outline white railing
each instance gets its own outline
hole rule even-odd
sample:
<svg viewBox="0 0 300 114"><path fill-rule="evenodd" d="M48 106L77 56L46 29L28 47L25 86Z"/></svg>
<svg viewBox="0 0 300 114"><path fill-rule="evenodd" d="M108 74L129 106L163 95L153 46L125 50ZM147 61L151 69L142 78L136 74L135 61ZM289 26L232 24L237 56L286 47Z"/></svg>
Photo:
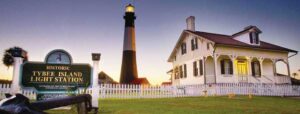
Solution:
<svg viewBox="0 0 300 114"><path fill-rule="evenodd" d="M262 74L261 78L260 78L262 83L275 83L274 78L273 79L271 78L275 76L263 75Z"/></svg>
<svg viewBox="0 0 300 114"><path fill-rule="evenodd" d="M0 99L6 98L5 97L5 93L10 93L10 89L11 91L10 86L11 88L10 84L0 84ZM28 89L24 90L21 91L23 95L24 95L30 99L36 99L36 92L33 90L29 89L27 90Z"/></svg>
<svg viewBox="0 0 300 114"><path fill-rule="evenodd" d="M215 75L206 75L205 79L206 77L205 81L206 79L206 83L215 83L216 79Z"/></svg>
<svg viewBox="0 0 300 114"><path fill-rule="evenodd" d="M260 78L252 76L253 75L246 76L248 77L248 83L261 83L261 82Z"/></svg>
<svg viewBox="0 0 300 114"><path fill-rule="evenodd" d="M276 83L280 83L291 84L291 80L290 77L286 76L275 76L275 81Z"/></svg>
<svg viewBox="0 0 300 114"><path fill-rule="evenodd" d="M248 83L248 77L250 76L237 76L238 78L238 82L244 83Z"/></svg>
<svg viewBox="0 0 300 114"><path fill-rule="evenodd" d="M270 84L264 84L242 83L225 83L221 84L206 84L192 85L170 86L155 86L137 85L115 84L101 84L98 92L101 99L113 98L116 99L124 99L147 98L167 98L182 97L205 96L224 96L229 94L244 95L248 95L250 94L260 96L300 96L300 86L285 84L280 85ZM31 99L36 99L36 93L32 90L23 90L22 93ZM5 86L0 85L0 99L5 98L4 93L9 93L9 88ZM88 88L85 93L92 94L92 89ZM83 93L85 89L78 89L77 93Z"/></svg>
<svg viewBox="0 0 300 114"><path fill-rule="evenodd" d="M118 99L142 98L163 98L182 97L203 96L207 95L208 96L222 96L230 94L244 95L248 95L250 94L260 96L300 96L300 86L291 85L285 84L287 85L262 84L240 83L225 83L223 84L192 85L178 86L154 86L132 85L110 84L102 84L100 87L100 98L103 99L109 98Z"/></svg>

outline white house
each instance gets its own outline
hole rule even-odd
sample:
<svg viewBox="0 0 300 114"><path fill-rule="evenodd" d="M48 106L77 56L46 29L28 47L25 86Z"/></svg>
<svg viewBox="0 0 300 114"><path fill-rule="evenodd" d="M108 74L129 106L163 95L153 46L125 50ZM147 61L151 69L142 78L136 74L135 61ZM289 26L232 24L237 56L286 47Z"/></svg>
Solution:
<svg viewBox="0 0 300 114"><path fill-rule="evenodd" d="M232 35L227 35L212 33L197 31L195 29L195 16L191 16L186 19L187 25L187 30L183 30L171 54L168 59L168 62L171 62L173 66L172 70L168 72L172 76L172 85L186 85L197 84L220 83L271 83L276 84L291 83L289 64L288 58L297 54L297 51L289 49L269 43L260 40L261 30L255 26L248 26L243 30ZM280 61L286 65L287 74L285 75L278 74L276 71L276 63Z"/></svg>

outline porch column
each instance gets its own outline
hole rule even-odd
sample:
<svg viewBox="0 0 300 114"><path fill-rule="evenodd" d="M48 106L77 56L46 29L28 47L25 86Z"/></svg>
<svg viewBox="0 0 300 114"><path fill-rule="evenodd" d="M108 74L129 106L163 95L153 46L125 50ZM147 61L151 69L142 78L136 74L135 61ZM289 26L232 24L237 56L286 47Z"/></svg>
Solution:
<svg viewBox="0 0 300 114"><path fill-rule="evenodd" d="M290 66L288 60L286 63L288 71L288 76L290 77L291 76L290 71Z"/></svg>
<svg viewBox="0 0 300 114"><path fill-rule="evenodd" d="M274 76L277 76L276 64L277 60L275 59L272 60L273 64L273 68Z"/></svg>
<svg viewBox="0 0 300 114"><path fill-rule="evenodd" d="M217 73L218 69L217 71L217 62L219 55L215 54L214 55L213 59L214 57L214 69L215 79L215 83L217 83L218 82L217 77L218 79Z"/></svg>
<svg viewBox="0 0 300 114"><path fill-rule="evenodd" d="M263 63L264 59L264 57L263 59L262 57L258 59L260 68L260 75L261 79L260 77L260 83L261 83L265 82L261 80L265 77L263 77L264 73Z"/></svg>
<svg viewBox="0 0 300 114"><path fill-rule="evenodd" d="M239 77L235 74L237 74L237 72L235 68L237 68L236 63L235 65L235 61L237 57L238 56L232 55L230 56L229 56L232 62L232 68L233 66L232 70L233 68L233 74L232 74L234 78L234 82L237 83L239 83Z"/></svg>
<svg viewBox="0 0 300 114"><path fill-rule="evenodd" d="M273 67L273 76L274 74L273 78L275 85L277 82L276 78L277 74L276 71L277 73L276 68L276 59L272 59Z"/></svg>
<svg viewBox="0 0 300 114"><path fill-rule="evenodd" d="M288 81L290 82L287 82L291 84L292 83L291 80L291 76L290 67L288 59L287 59L282 60L286 63L287 67L288 72L287 70L289 79Z"/></svg>
<svg viewBox="0 0 300 114"><path fill-rule="evenodd" d="M203 57L203 67L204 71L203 69L204 73L204 84L208 83L206 81L207 76L206 78L206 57Z"/></svg>
<svg viewBox="0 0 300 114"><path fill-rule="evenodd" d="M253 83L254 81L252 79L252 70L251 63L253 58L251 57L247 57L247 63L248 67L247 65L248 69L248 74L247 79L248 77L248 83L251 82Z"/></svg>

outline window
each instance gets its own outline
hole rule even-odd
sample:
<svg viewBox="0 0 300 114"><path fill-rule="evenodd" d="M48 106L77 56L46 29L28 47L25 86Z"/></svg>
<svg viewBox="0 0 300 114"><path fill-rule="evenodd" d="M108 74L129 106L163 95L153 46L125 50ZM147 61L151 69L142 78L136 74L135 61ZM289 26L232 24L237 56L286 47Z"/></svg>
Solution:
<svg viewBox="0 0 300 114"><path fill-rule="evenodd" d="M201 59L199 62L199 67L200 75L203 75L203 61Z"/></svg>
<svg viewBox="0 0 300 114"><path fill-rule="evenodd" d="M182 43L181 47L181 51L182 55L185 54L186 54L186 43Z"/></svg>
<svg viewBox="0 0 300 114"><path fill-rule="evenodd" d="M261 70L259 61L254 61L252 62L251 62L252 76L259 77L261 76Z"/></svg>
<svg viewBox="0 0 300 114"><path fill-rule="evenodd" d="M221 60L221 74L233 74L233 65L232 61L228 59L223 59L225 60Z"/></svg>
<svg viewBox="0 0 300 114"><path fill-rule="evenodd" d="M259 36L257 32L250 32L249 35L250 39L250 43L253 44L259 44Z"/></svg>
<svg viewBox="0 0 300 114"><path fill-rule="evenodd" d="M196 61L194 62L193 63L193 72L194 76L197 76L198 74L197 61Z"/></svg>
<svg viewBox="0 0 300 114"><path fill-rule="evenodd" d="M184 76L186 79L187 75L187 68L185 63L184 65Z"/></svg>
<svg viewBox="0 0 300 114"><path fill-rule="evenodd" d="M181 78L183 78L183 69L181 65L179 68L180 79Z"/></svg>
<svg viewBox="0 0 300 114"><path fill-rule="evenodd" d="M207 50L211 49L210 48L209 43L207 43Z"/></svg>
<svg viewBox="0 0 300 114"><path fill-rule="evenodd" d="M174 61L176 61L176 54L174 57Z"/></svg>
<svg viewBox="0 0 300 114"><path fill-rule="evenodd" d="M191 49L192 51L198 49L198 42L196 38L193 38L191 41Z"/></svg>

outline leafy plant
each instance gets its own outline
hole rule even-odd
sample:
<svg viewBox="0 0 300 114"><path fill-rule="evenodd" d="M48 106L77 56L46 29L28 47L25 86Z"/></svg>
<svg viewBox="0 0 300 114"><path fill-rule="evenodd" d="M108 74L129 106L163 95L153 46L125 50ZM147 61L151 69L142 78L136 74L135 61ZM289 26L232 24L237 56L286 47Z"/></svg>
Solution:
<svg viewBox="0 0 300 114"><path fill-rule="evenodd" d="M22 48L18 47L14 47L10 48L6 50L5 51L4 55L2 60L4 65L8 67L8 68L13 65L14 61L13 56L14 50L21 50L19 51L24 50ZM24 62L28 61L28 58L27 53L25 53L23 61Z"/></svg>
<svg viewBox="0 0 300 114"><path fill-rule="evenodd" d="M14 60L11 54L6 52L4 55L3 60L3 64L9 68L12 64L13 66Z"/></svg>

